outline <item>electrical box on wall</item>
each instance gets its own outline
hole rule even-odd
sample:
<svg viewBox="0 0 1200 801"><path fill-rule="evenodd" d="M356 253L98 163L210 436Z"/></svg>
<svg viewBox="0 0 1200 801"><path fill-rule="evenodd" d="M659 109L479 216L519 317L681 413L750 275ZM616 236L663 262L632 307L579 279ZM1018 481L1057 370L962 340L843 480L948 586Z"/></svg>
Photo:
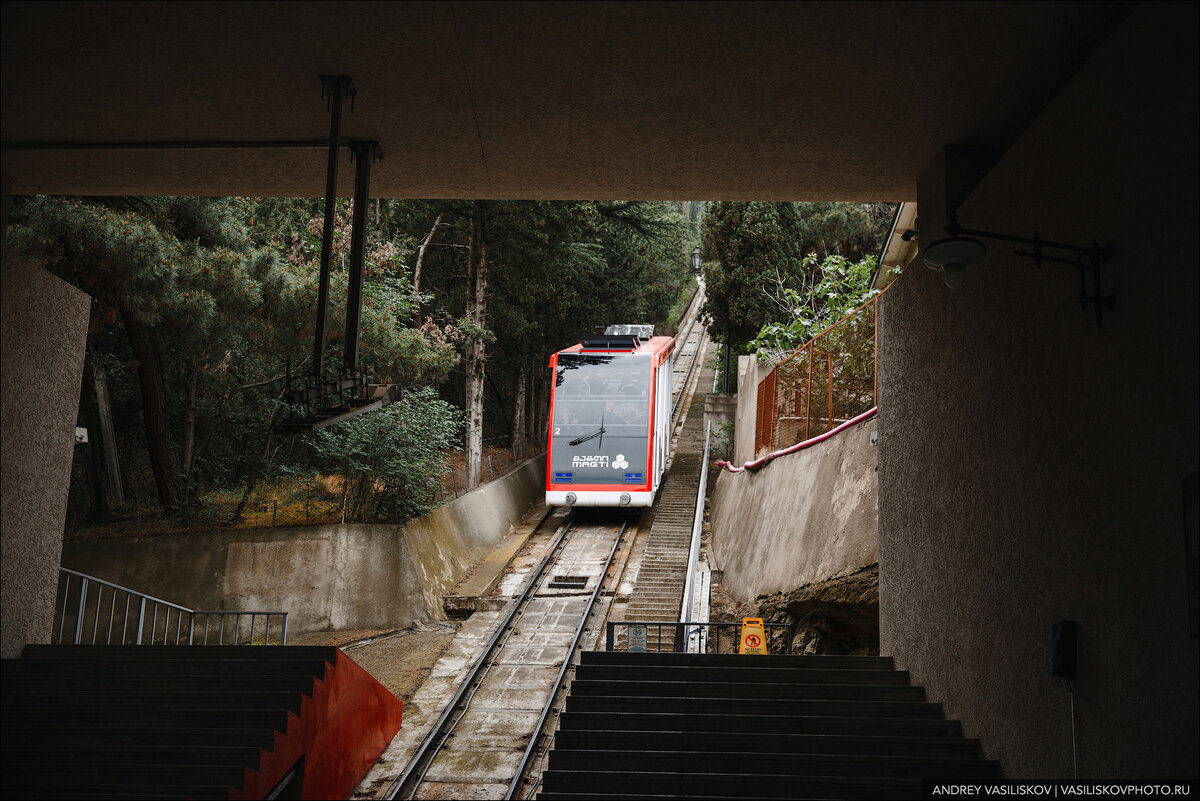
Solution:
<svg viewBox="0 0 1200 801"><path fill-rule="evenodd" d="M1070 620L1060 620L1052 625L1052 675L1057 677L1072 678L1077 674L1077 622Z"/></svg>

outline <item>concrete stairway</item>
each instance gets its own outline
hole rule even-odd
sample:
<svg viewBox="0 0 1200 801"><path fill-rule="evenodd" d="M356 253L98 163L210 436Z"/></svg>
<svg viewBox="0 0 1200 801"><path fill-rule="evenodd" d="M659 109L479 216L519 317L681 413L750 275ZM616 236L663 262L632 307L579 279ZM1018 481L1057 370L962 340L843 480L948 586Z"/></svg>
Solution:
<svg viewBox="0 0 1200 801"><path fill-rule="evenodd" d="M382 693L363 681L373 679L332 647L264 646L26 646L24 659L0 661L2 788L4 797L103 798L224 798L265 795L299 764L305 764L293 790L308 782L319 782L320 739L311 730L353 710L328 703L331 692L357 705ZM399 702L389 695L395 727L399 727ZM351 737L345 748L350 755L364 747ZM367 724L379 723L367 714Z"/></svg>
<svg viewBox="0 0 1200 801"><path fill-rule="evenodd" d="M679 618L704 449L704 399L713 381L713 368L702 360L694 392L688 404L687 417L680 432L674 457L654 507L654 516L643 557L623 620L677 622ZM648 631L651 650L674 650L674 628L652 629ZM619 647L624 649L625 631L623 627L618 632Z"/></svg>
<svg viewBox="0 0 1200 801"><path fill-rule="evenodd" d="M927 702L923 688L910 685L907 672L894 670L890 657L788 656L750 656L657 653L584 652L549 758L539 799L633 798L921 798L923 779L963 782L1001 779L1000 765L982 758L978 740L962 738L960 723L945 720L940 704Z"/></svg>
<svg viewBox="0 0 1200 801"><path fill-rule="evenodd" d="M702 454L678 453L675 458L667 479L656 502L655 517L648 536L646 547L625 615L626 620L675 622L679 619L701 464ZM661 648L673 651L674 629L663 628ZM658 631L650 631L652 648L658 648ZM623 627L619 635L623 639Z"/></svg>

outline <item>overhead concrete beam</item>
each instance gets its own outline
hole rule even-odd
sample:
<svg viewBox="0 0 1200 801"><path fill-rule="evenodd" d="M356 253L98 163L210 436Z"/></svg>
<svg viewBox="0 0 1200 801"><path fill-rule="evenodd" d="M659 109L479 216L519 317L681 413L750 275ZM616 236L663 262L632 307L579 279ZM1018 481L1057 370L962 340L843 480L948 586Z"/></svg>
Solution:
<svg viewBox="0 0 1200 801"><path fill-rule="evenodd" d="M761 200L914 200L916 176L944 144L972 143L1005 149L1127 13L1131 3L607 3L25 3L3 4L3 166L18 193L320 196L324 171L323 151L202 149L78 150L80 143L126 144L202 140L268 141L321 138L329 126L318 79L321 74L352 75L359 92L345 135L380 142L387 157L373 172L373 190L379 197L756 199ZM352 191L348 172L340 192Z"/></svg>

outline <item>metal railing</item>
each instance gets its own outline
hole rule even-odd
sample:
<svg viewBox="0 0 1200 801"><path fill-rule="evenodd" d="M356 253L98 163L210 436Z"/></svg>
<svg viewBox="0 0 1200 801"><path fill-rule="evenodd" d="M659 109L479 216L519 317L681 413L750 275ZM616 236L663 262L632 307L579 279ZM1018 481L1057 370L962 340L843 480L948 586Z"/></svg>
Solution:
<svg viewBox="0 0 1200 801"><path fill-rule="evenodd" d="M680 622L691 623L696 574L698 566L707 483L711 438L711 421L706 425L704 453L698 489L691 538L689 546L689 558L686 570L685 586L681 601Z"/></svg>
<svg viewBox="0 0 1200 801"><path fill-rule="evenodd" d="M629 650L617 648L621 643L617 635L617 627L624 627L628 645L628 628L633 627L644 627L646 636L646 650L660 652L682 652L686 649L689 637L699 635L699 653L737 653L740 642L742 622L720 622L692 623L653 621L609 621L606 625L605 651ZM796 629L795 623L768 623L764 624L769 654L790 654Z"/></svg>
<svg viewBox="0 0 1200 801"><path fill-rule="evenodd" d="M222 610L194 610L61 566L52 642L58 644L159 644L192 645L227 644L270 645L273 637L278 645L286 644L288 613L280 611Z"/></svg>
<svg viewBox="0 0 1200 801"><path fill-rule="evenodd" d="M757 386L755 456L793 445L824 433L877 405L877 304L881 295L877 295L776 364Z"/></svg>

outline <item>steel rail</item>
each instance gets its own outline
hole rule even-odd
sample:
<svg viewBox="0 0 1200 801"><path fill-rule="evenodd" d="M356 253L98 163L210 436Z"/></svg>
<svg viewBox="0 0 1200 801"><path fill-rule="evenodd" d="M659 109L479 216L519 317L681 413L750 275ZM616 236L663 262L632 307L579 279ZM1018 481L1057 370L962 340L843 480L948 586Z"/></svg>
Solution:
<svg viewBox="0 0 1200 801"><path fill-rule="evenodd" d="M527 582L520 595L510 603L507 614L500 624L456 692L410 759L403 773L391 782L383 797L391 801L397 798L419 768L424 772L436 754L436 749L431 753L434 743L441 737L451 718L468 696L473 694L482 676L490 665L490 659L502 637L512 629L514 620L523 609L545 571L557 555L567 535L574 525L574 514L562 526L556 539Z"/></svg>
<svg viewBox="0 0 1200 801"><path fill-rule="evenodd" d="M565 688L565 677L572 665L572 661L576 650L579 646L596 605L601 591L605 585L608 572L611 567L629 524L628 520L623 522L604 566L598 575L595 587L581 618L571 645L564 659L551 692L532 733L515 775L509 785L505 798L512 800L526 772L540 736L554 705L559 692Z"/></svg>
<svg viewBox="0 0 1200 801"><path fill-rule="evenodd" d="M673 423L677 417L679 406L687 392L687 387L700 356L701 347L707 326L702 324L701 335L692 354L692 359L681 385L679 393L673 403L671 413ZM685 346L697 321L694 317L683 340ZM682 344L680 350L682 354Z"/></svg>

